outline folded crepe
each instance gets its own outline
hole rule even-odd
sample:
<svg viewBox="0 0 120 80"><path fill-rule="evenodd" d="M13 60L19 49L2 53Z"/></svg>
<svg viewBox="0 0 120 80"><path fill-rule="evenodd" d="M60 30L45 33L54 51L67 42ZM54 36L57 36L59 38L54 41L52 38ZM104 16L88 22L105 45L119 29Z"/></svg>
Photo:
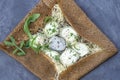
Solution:
<svg viewBox="0 0 120 80"><path fill-rule="evenodd" d="M26 54L27 55L21 56L20 56L13 54L15 47L10 47L6 45L2 42L1 44L0 42L0 49L4 51L9 55L18 61L22 64L29 70L37 76L42 80L77 80L89 72L107 59L114 55L117 51L116 47L113 44L96 26L86 15L81 9L81 8L77 6L74 0L41 0L36 6L36 7L31 10L26 16L16 27L8 36L5 40L6 41L10 41L10 36L13 36L15 40L17 45L19 45L22 40L26 41L30 38L28 36L24 31L24 26L27 18L32 15L38 13L36 14L40 14L40 17L34 22L29 25L30 31L33 34L37 34L39 29L42 29L49 40L50 44L49 45L50 49L46 51L39 51L39 54L35 54L36 52L31 48L26 48L24 47L22 48ZM44 22L46 17L48 18L48 16L52 16L55 20L54 25L58 26L58 28L53 29L57 31L52 32L55 32L50 34L45 30L47 29L51 29L51 24L53 24L53 23L50 22L46 23ZM59 55L59 60L58 62L50 56L50 52L55 55ZM78 41L74 43L75 36L72 37L72 35L78 35ZM59 32L57 32L59 27L61 27ZM75 46L68 47L69 44ZM69 38L69 32L71 36ZM43 39L41 38L41 36L39 40ZM61 45L63 46L58 46Z"/></svg>

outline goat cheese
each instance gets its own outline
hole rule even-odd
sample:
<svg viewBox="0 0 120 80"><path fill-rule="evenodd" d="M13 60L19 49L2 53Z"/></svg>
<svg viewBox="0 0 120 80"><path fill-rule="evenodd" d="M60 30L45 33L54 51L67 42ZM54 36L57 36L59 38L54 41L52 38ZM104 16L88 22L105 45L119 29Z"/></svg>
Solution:
<svg viewBox="0 0 120 80"><path fill-rule="evenodd" d="M45 33L47 37L51 37L56 35L59 34L59 24L56 22L52 21L50 22L45 25L44 32Z"/></svg>
<svg viewBox="0 0 120 80"><path fill-rule="evenodd" d="M54 36L50 38L49 43L50 43L49 46L50 48L56 51L63 51L66 47L66 43L64 39L60 37L56 36Z"/></svg>
<svg viewBox="0 0 120 80"><path fill-rule="evenodd" d="M65 66L67 67L73 64L79 59L80 55L72 49L68 48L61 54L60 59L61 63Z"/></svg>
<svg viewBox="0 0 120 80"><path fill-rule="evenodd" d="M82 57L89 53L89 50L87 45L83 43L77 42L76 42L73 47L73 48L76 52L80 54L81 58Z"/></svg>
<svg viewBox="0 0 120 80"><path fill-rule="evenodd" d="M68 26L66 27L65 27L61 30L60 35L60 36L64 38L67 42L72 44L75 40L76 41L77 34L74 29L71 28L73 27Z"/></svg>

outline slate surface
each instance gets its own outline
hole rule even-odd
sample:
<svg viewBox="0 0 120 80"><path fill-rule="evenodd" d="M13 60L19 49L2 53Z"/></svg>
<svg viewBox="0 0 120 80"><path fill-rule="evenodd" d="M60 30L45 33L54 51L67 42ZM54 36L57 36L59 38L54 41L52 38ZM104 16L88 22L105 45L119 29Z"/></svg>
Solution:
<svg viewBox="0 0 120 80"><path fill-rule="evenodd" d="M112 42L116 45L119 50L120 48L120 9L120 0L76 0L76 2L85 12L89 17L98 27L103 32L107 35ZM0 0L0 41L3 41L5 38L13 29L26 14L34 7L39 0ZM27 70L18 62L4 53L5 52L0 51L0 80L39 80L37 77ZM102 64L94 70L92 71L81 79L82 80L120 80L120 52Z"/></svg>

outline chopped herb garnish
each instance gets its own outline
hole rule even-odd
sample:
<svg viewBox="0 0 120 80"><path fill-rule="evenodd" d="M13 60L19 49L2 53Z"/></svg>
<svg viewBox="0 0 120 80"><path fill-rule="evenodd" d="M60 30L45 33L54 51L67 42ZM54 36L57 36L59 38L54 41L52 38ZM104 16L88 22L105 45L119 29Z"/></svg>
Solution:
<svg viewBox="0 0 120 80"><path fill-rule="evenodd" d="M17 54L18 56L22 56L26 54L22 49L24 44L24 41L23 41L20 44L20 46L17 45L15 40L14 37L10 36L10 41L4 41L4 44L8 46L12 46L15 47L15 50L13 52L14 54ZM21 55L18 55L19 54L21 53ZM19 51L19 52L18 51ZM18 53L17 52L18 52Z"/></svg>
<svg viewBox="0 0 120 80"><path fill-rule="evenodd" d="M56 26L54 22L53 26L55 29Z"/></svg>
<svg viewBox="0 0 120 80"><path fill-rule="evenodd" d="M52 29L53 34L55 32L57 31L54 29Z"/></svg>
<svg viewBox="0 0 120 80"><path fill-rule="evenodd" d="M67 46L68 48L72 48L72 47L71 43L68 43Z"/></svg>
<svg viewBox="0 0 120 80"><path fill-rule="evenodd" d="M43 50L45 50L49 48L49 44L44 44L42 47Z"/></svg>
<svg viewBox="0 0 120 80"><path fill-rule="evenodd" d="M51 29L52 28L48 29L51 30Z"/></svg>
<svg viewBox="0 0 120 80"><path fill-rule="evenodd" d="M76 41L79 41L79 36L75 36Z"/></svg>
<svg viewBox="0 0 120 80"><path fill-rule="evenodd" d="M78 54L74 54L72 55L76 57L77 55Z"/></svg>
<svg viewBox="0 0 120 80"><path fill-rule="evenodd" d="M55 58L56 61L60 61L60 55L56 55Z"/></svg>
<svg viewBox="0 0 120 80"><path fill-rule="evenodd" d="M70 33L71 36L73 36L73 33Z"/></svg>

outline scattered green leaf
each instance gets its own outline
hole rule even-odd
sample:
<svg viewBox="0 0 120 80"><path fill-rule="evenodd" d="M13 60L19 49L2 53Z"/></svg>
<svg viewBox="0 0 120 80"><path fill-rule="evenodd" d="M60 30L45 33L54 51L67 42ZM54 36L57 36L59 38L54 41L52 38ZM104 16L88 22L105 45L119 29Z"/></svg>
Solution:
<svg viewBox="0 0 120 80"><path fill-rule="evenodd" d="M26 41L24 46L25 48L29 48L30 46L29 40L27 41Z"/></svg>
<svg viewBox="0 0 120 80"><path fill-rule="evenodd" d="M20 44L20 48L22 48L24 45L25 44L23 40ZM16 48L13 52L13 54L17 53L19 50Z"/></svg>
<svg viewBox="0 0 120 80"><path fill-rule="evenodd" d="M15 39L11 36L9 37L13 45L15 45L16 44Z"/></svg>
<svg viewBox="0 0 120 80"><path fill-rule="evenodd" d="M24 26L24 32L30 37L28 38L32 38L32 36L30 32L29 27L28 27L31 22L35 22L40 16L40 14L34 14L30 16L26 19Z"/></svg>
<svg viewBox="0 0 120 80"><path fill-rule="evenodd" d="M20 48L22 48L24 46L25 42L23 40L20 44Z"/></svg>
<svg viewBox="0 0 120 80"><path fill-rule="evenodd" d="M13 52L13 54L16 54L18 50L17 47Z"/></svg>
<svg viewBox="0 0 120 80"><path fill-rule="evenodd" d="M25 55L25 53L22 49L23 45L24 45L24 41L23 40L20 44L20 47L17 45L15 40L14 37L11 36L9 37L11 42L7 41L4 41L4 44L8 46L12 46L15 47L15 51L14 49L13 54L16 54L17 50L18 51ZM19 56L18 53L17 55Z"/></svg>
<svg viewBox="0 0 120 80"><path fill-rule="evenodd" d="M48 23L48 22L52 21L52 17L51 16L47 16L46 18L45 16L44 23Z"/></svg>
<svg viewBox="0 0 120 80"><path fill-rule="evenodd" d="M26 55L22 52L18 52L17 55L19 56L23 56Z"/></svg>
<svg viewBox="0 0 120 80"><path fill-rule="evenodd" d="M14 46L11 42L7 41L4 41L4 44L8 46Z"/></svg>
<svg viewBox="0 0 120 80"><path fill-rule="evenodd" d="M39 53L40 49L41 51L42 46L40 45L38 45L37 48L36 48L32 46L30 47L37 53Z"/></svg>

